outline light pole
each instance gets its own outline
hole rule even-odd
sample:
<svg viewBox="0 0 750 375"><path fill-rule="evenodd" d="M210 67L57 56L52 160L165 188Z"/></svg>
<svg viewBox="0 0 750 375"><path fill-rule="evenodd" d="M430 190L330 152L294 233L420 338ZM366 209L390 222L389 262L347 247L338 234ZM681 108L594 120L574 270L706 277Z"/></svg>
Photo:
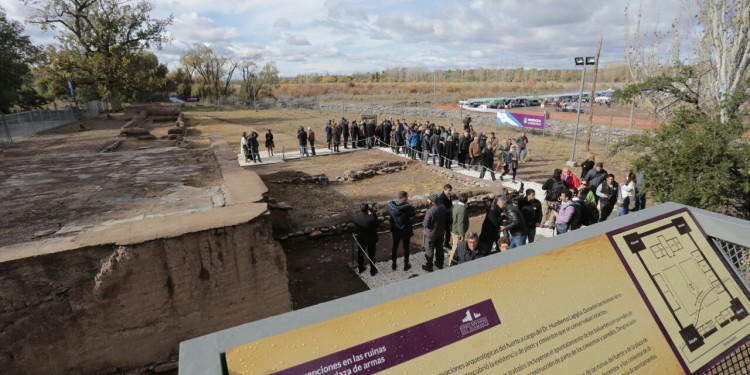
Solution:
<svg viewBox="0 0 750 375"><path fill-rule="evenodd" d="M596 57L576 57L574 58L576 66L583 66L583 70L581 83L579 93L578 105L577 112L576 122L573 141L571 155L570 160L565 164L573 168L576 164L574 158L580 117L582 97L583 88L585 80L586 72L586 65L595 65L596 61Z"/></svg>

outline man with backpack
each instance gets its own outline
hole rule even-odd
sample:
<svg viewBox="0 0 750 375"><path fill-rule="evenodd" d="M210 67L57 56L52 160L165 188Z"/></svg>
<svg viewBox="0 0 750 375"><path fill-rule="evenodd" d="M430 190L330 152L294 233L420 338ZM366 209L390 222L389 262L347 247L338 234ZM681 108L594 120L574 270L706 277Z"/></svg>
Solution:
<svg viewBox="0 0 750 375"><path fill-rule="evenodd" d="M555 169L551 178L550 178L543 184L542 189L546 192L545 197L545 201L542 207L542 213L543 217L542 220L544 228L554 227L554 218L559 199L561 194L567 188L561 178L562 170L558 168Z"/></svg>
<svg viewBox="0 0 750 375"><path fill-rule="evenodd" d="M528 243L533 243L535 239L536 228L540 226L542 221L542 205L540 201L535 198L535 190L531 189L527 189L525 192L525 197L519 199L518 205L527 227L527 237Z"/></svg>
<svg viewBox="0 0 750 375"><path fill-rule="evenodd" d="M603 167L603 163L599 162L595 164L594 169L588 171L584 179L588 182L588 187L596 191L599 186L607 177L608 173Z"/></svg>

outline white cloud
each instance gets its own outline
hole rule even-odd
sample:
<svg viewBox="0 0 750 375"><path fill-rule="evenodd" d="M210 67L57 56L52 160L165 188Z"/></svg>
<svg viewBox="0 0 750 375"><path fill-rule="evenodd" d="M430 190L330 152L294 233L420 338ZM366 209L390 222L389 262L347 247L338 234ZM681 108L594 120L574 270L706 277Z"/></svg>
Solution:
<svg viewBox="0 0 750 375"><path fill-rule="evenodd" d="M237 56L262 55L264 59L276 61L283 75L292 75L303 72L334 72L375 71L397 66L421 66L429 68L476 67L480 66L535 67L571 67L571 57L594 54L599 35L604 35L602 62L620 61L624 59L625 7L634 0L617 0L594 2L579 0L558 1L554 0L447 0L435 2L392 0L337 0L315 1L281 0L155 0L154 18L163 18L175 13L174 24L168 29L173 41L156 54L175 68L180 55L195 43L210 45L222 54ZM657 27L667 29L680 10L681 0L643 0L642 26L645 32ZM30 11L16 0L0 0L10 18L23 20ZM27 32L35 43L51 42L55 33L43 33L36 27L26 24Z"/></svg>
<svg viewBox="0 0 750 375"><path fill-rule="evenodd" d="M306 45L310 45L310 43L304 35L294 34L286 32L282 33L281 38L283 40L287 43L291 45L301 46Z"/></svg>
<svg viewBox="0 0 750 375"><path fill-rule="evenodd" d="M200 16L197 13L193 12L178 15L174 20L171 30L171 34L175 39L183 41L189 41L195 43L208 43L232 41L239 39L241 35L234 26L222 26L212 19L206 17Z"/></svg>

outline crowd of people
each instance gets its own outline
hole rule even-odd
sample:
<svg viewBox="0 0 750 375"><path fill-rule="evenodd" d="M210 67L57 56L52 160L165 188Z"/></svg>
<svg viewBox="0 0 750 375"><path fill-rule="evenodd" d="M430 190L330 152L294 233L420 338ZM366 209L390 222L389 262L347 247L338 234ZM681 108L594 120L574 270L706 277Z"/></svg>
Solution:
<svg viewBox="0 0 750 375"><path fill-rule="evenodd" d="M340 121L328 120L324 126L327 148L333 152L340 152L341 144L346 149L381 147L390 147L394 153L407 155L413 159L451 169L455 163L463 168L480 172L479 178L484 179L488 173L492 181L496 181L499 173L499 180L504 182L504 177L510 174L512 182L515 182L519 163L525 162L528 154L529 139L524 131L517 139L498 140L493 132L477 132L471 124L471 116L464 118L462 130L450 123L447 128L428 121L423 122L389 118L380 122L348 120L343 116ZM297 134L301 157L315 156L315 131L310 127L299 126ZM257 132L242 135L241 147L246 163L251 159L256 163L261 163ZM269 157L273 156L274 142L270 128L266 134L266 146Z"/></svg>
<svg viewBox="0 0 750 375"><path fill-rule="evenodd" d="M630 172L625 183L621 185L616 182L614 175L604 170L602 162L596 163L594 154L590 154L582 164L581 176L576 175L568 168L556 169L542 187L544 191L544 204L538 200L534 189L523 189L523 182L517 191L495 198L486 211L480 233L469 231L469 217L466 207L468 196L465 192L454 196L451 185L446 184L441 194L428 194L430 204L421 223L424 229L423 245L425 252L424 270L429 272L512 249L535 242L537 227L551 228L557 236L607 219L615 207L619 207L619 214L623 215L645 208L646 202L642 184L643 177ZM409 194L402 190L396 199L388 202L387 208L392 238L391 266L394 271L398 269L398 249L400 244L403 249L403 270L407 271L412 268L409 262L411 237L414 233L412 219L417 212L409 202ZM364 248L371 262L375 262L375 244L377 240L377 214L374 204L366 204L355 216L356 235L360 248L358 260L359 273L365 272ZM372 265L369 270L373 276L379 271ZM446 260L445 249L450 249Z"/></svg>
<svg viewBox="0 0 750 375"><path fill-rule="evenodd" d="M345 149L381 147L390 147L394 153L407 155L414 160L419 160L450 169L455 163L466 170L478 170L482 179L488 174L494 182L498 174L502 182L509 173L515 183L519 163L525 162L528 152L529 139L524 131L517 139L498 140L493 132L476 132L471 124L471 116L464 119L463 129L459 129L451 123L447 128L428 121L424 122L414 121L410 123L403 119L386 119L377 124L372 121L364 121L348 120L344 116L338 121L328 119L323 130L326 136L327 148L333 152L340 152L342 144ZM306 130L300 125L297 134L301 157L315 156L315 134L310 126Z"/></svg>
<svg viewBox="0 0 750 375"><path fill-rule="evenodd" d="M253 131L248 134L247 132L243 132L241 138L241 150L244 157L244 161L247 163L251 160L255 163L262 163L260 156L259 143L258 139L259 135L257 132ZM265 136L265 146L267 149L267 154L269 158L274 155L274 136L269 128Z"/></svg>

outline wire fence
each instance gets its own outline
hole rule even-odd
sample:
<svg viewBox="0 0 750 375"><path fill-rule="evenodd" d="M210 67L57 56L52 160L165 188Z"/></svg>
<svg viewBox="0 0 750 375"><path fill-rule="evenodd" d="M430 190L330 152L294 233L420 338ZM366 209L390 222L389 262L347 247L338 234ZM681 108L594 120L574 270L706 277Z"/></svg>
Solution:
<svg viewBox="0 0 750 375"><path fill-rule="evenodd" d="M69 108L59 110L50 110L52 109L30 111L4 115L0 115L0 143L11 143L18 140L30 137L38 133L68 124L76 119L76 110ZM79 110L79 112L85 114L85 110Z"/></svg>

